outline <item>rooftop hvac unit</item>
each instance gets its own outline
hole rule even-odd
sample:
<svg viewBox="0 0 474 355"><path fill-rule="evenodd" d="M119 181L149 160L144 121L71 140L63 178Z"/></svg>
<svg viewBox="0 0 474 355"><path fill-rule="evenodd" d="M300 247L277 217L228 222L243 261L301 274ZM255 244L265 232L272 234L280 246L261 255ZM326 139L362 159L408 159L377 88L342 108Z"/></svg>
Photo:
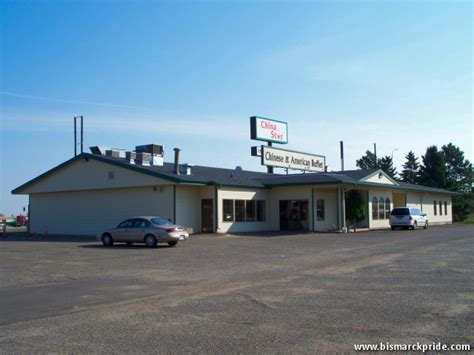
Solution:
<svg viewBox="0 0 474 355"><path fill-rule="evenodd" d="M120 156L120 151L113 149L109 149L104 152L107 154L104 154L108 157L119 158Z"/></svg>
<svg viewBox="0 0 474 355"><path fill-rule="evenodd" d="M136 157L136 153L134 152L127 151L126 154L126 159L129 163L134 164L135 164Z"/></svg>
<svg viewBox="0 0 474 355"><path fill-rule="evenodd" d="M150 165L151 158L152 158L150 153L142 152L137 152L136 155L135 162L138 164L148 166Z"/></svg>
<svg viewBox="0 0 474 355"><path fill-rule="evenodd" d="M164 155L164 147L163 145L149 144L148 145L144 145L136 146L135 151L138 153L148 153L155 156L159 156L163 157Z"/></svg>

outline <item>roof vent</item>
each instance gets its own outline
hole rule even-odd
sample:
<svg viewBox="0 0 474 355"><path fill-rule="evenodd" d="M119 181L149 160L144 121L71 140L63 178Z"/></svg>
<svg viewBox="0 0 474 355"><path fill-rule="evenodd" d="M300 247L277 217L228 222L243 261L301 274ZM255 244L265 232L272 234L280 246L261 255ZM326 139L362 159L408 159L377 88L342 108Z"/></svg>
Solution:
<svg viewBox="0 0 474 355"><path fill-rule="evenodd" d="M105 155L105 152L106 148L98 146L93 146L88 148L91 150L92 154L99 155Z"/></svg>
<svg viewBox="0 0 474 355"><path fill-rule="evenodd" d="M236 166L235 170L238 171L243 171L242 167L240 166Z"/></svg>
<svg viewBox="0 0 474 355"><path fill-rule="evenodd" d="M180 165L180 174L191 175L192 171L192 169L193 165L187 163L185 164Z"/></svg>

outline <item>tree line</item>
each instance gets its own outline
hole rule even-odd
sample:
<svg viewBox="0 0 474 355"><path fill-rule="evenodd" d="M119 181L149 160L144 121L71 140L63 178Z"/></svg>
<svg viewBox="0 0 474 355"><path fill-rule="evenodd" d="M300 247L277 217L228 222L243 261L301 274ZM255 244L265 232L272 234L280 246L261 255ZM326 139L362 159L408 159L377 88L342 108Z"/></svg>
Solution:
<svg viewBox="0 0 474 355"><path fill-rule="evenodd" d="M451 143L442 146L440 150L435 145L428 147L420 162L412 150L405 157L405 162L402 167L403 169L399 175L393 164L393 160L391 156L385 156L378 158L370 151L366 151L365 155L356 161L357 167L361 169L381 169L394 179L407 183L416 184L453 191L460 194L453 197L453 217L455 221L462 221L470 214L473 203L473 193L472 189L473 175L472 164L465 158L464 152L458 147Z"/></svg>

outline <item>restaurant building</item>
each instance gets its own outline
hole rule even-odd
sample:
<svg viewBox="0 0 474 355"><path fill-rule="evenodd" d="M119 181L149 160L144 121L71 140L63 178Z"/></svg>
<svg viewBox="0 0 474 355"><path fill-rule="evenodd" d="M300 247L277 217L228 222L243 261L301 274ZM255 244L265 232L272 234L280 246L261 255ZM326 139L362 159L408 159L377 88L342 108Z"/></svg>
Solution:
<svg viewBox="0 0 474 355"><path fill-rule="evenodd" d="M175 150L175 162L169 163L163 162L163 154L157 151L159 145L138 146L135 152L120 152L112 149L104 150L97 147L90 148L93 153L82 153L13 190L13 194L29 195L29 224L30 232L42 233L46 227L49 234L74 235L94 235L99 231L134 216L147 215L158 215L191 229L195 233L229 233L298 230L303 231L339 231L348 226L346 218L346 202L349 191L357 190L362 198L365 214L365 219L357 224L358 228L372 229L389 228L389 213L394 207L407 206L419 208L428 216L430 225L452 223L452 192L444 190L395 181L381 170L354 170L327 172L307 172L299 174L281 174L247 171L240 168L230 169L183 164L179 163L179 150Z"/></svg>

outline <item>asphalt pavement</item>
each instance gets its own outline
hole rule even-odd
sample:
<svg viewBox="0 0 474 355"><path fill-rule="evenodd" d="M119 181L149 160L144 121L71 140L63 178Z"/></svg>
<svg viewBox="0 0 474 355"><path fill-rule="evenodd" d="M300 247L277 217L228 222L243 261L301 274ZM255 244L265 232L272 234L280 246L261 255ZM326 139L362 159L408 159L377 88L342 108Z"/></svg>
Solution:
<svg viewBox="0 0 474 355"><path fill-rule="evenodd" d="M453 225L413 231L373 231L346 235L317 234L250 236L194 236L175 247L165 246L151 249L138 245L107 248L94 241L13 237L0 241L0 353L277 353L354 352L354 343L419 343L474 344L474 225Z"/></svg>

